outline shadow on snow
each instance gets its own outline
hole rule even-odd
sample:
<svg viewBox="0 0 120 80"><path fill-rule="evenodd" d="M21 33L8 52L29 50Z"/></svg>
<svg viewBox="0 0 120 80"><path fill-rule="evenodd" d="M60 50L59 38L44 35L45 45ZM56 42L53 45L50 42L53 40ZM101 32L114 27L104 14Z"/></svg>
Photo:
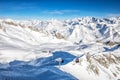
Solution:
<svg viewBox="0 0 120 80"><path fill-rule="evenodd" d="M53 61L58 58L62 58L64 61L65 62L60 65L64 65L72 61L72 60L76 57L70 54L71 53L60 51L56 51L58 52L54 52L53 54L54 55L46 58L40 58L33 61L28 62L20 61L15 60L15 61L9 63L10 67L6 68L7 69L1 68L0 69L0 80L76 80L76 78L69 74L60 70L59 68L55 67L55 66L59 64L57 61ZM31 62L35 63L32 65L30 65ZM38 66L35 66L36 65Z"/></svg>

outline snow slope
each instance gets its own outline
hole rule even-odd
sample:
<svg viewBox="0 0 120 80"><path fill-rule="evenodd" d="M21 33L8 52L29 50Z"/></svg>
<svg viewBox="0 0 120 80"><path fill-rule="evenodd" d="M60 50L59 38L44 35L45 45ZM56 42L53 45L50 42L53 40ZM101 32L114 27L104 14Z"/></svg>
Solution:
<svg viewBox="0 0 120 80"><path fill-rule="evenodd" d="M61 20L53 20L55 19L45 21L33 20L25 20L27 21L22 20L2 19L0 19L0 80L4 80L9 78L12 80L16 80L20 79L25 80L31 79L32 80L52 80L56 79L61 80L75 80L79 79L80 80L116 80L120 79L120 46L119 41L120 43L120 17L114 18L106 18L100 19L92 17L85 17L83 18L76 18L69 20L59 21ZM60 66L58 61L55 61L59 58L62 58L65 62ZM75 63L75 58L79 58L79 63Z"/></svg>

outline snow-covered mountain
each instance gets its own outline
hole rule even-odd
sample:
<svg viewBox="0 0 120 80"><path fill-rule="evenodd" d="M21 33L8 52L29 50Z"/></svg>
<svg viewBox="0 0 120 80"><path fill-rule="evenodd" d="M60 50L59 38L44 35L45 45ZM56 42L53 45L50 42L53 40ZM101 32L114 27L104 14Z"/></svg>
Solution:
<svg viewBox="0 0 120 80"><path fill-rule="evenodd" d="M46 80L52 80L58 77L58 80L61 80L62 78L66 80L77 80L75 79L84 80L116 80L120 79L120 46L120 17L114 18L116 17L108 18L102 18L100 19L92 17L85 17L83 18L77 18L66 20L57 20L55 19L43 21L35 20L20 20L4 19L0 19L0 76L0 80L5 78L16 77L13 79L17 80L17 78L22 76L24 78L20 78L22 79L27 80L32 78L36 80L45 80L45 79L45 78L41 78L43 74L49 76L50 77L48 79L47 77ZM60 66L52 61L54 61L61 56L62 58L65 62L66 63L63 63L61 67L57 67ZM75 57L79 57L79 63L75 63ZM26 66L30 67L30 71L28 68L26 71L23 70L27 68L22 66ZM30 75L26 74L30 72L32 72L32 74ZM58 55L56 56L55 54L61 54L63 55ZM18 70L20 66L21 66L21 70ZM54 74L50 75L46 73ZM50 54L51 53L56 53L54 54ZM50 76L53 76L51 79ZM68 56L71 55L73 56ZM12 70L15 69L17 70ZM23 74L25 75L20 75ZM33 75L32 77L30 76ZM36 78L34 77L37 76Z"/></svg>
<svg viewBox="0 0 120 80"><path fill-rule="evenodd" d="M8 19L2 20L2 19L0 20L1 24L1 30L4 26L4 31L8 28L6 28L9 24L9 26L13 26L20 27L24 30L33 30L30 32L34 31L39 32L42 34L50 36L53 36L59 39L64 39L70 41L72 40L72 42L77 42L81 41L86 42L99 40L103 41L108 40L106 41L112 40L116 42L119 42L120 30L119 25L120 27L120 17L116 18L111 18L105 19L107 18L101 19L100 19L92 17L87 17L83 18L77 18L70 20L61 21L53 19L52 20L44 21L35 20L23 21L19 21Z"/></svg>

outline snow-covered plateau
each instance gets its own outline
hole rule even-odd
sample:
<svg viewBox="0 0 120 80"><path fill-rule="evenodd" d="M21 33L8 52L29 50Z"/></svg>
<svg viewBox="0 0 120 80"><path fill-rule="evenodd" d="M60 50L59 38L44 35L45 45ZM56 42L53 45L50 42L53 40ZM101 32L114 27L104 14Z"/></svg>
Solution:
<svg viewBox="0 0 120 80"><path fill-rule="evenodd" d="M36 20L20 20L4 19L0 19L0 80L120 80L120 17L103 18L85 17L83 18L77 18L66 20L59 20L53 19L44 21Z"/></svg>

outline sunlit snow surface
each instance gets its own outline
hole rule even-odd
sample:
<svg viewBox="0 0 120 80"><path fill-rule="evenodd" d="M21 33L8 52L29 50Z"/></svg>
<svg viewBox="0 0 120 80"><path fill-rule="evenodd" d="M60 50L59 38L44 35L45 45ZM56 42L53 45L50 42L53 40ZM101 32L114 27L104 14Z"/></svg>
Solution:
<svg viewBox="0 0 120 80"><path fill-rule="evenodd" d="M9 19L0 19L0 80L78 80L116 80L120 79L120 43L119 45L120 39L120 18L115 18L103 19L91 18L88 17L84 18L76 18L71 20L61 21L56 20L40 21L34 20L36 21L17 21ZM56 59L61 58L64 60L63 63L59 63ZM75 58L79 58L80 63L75 63ZM108 42L110 41L114 43L106 44L106 42Z"/></svg>

